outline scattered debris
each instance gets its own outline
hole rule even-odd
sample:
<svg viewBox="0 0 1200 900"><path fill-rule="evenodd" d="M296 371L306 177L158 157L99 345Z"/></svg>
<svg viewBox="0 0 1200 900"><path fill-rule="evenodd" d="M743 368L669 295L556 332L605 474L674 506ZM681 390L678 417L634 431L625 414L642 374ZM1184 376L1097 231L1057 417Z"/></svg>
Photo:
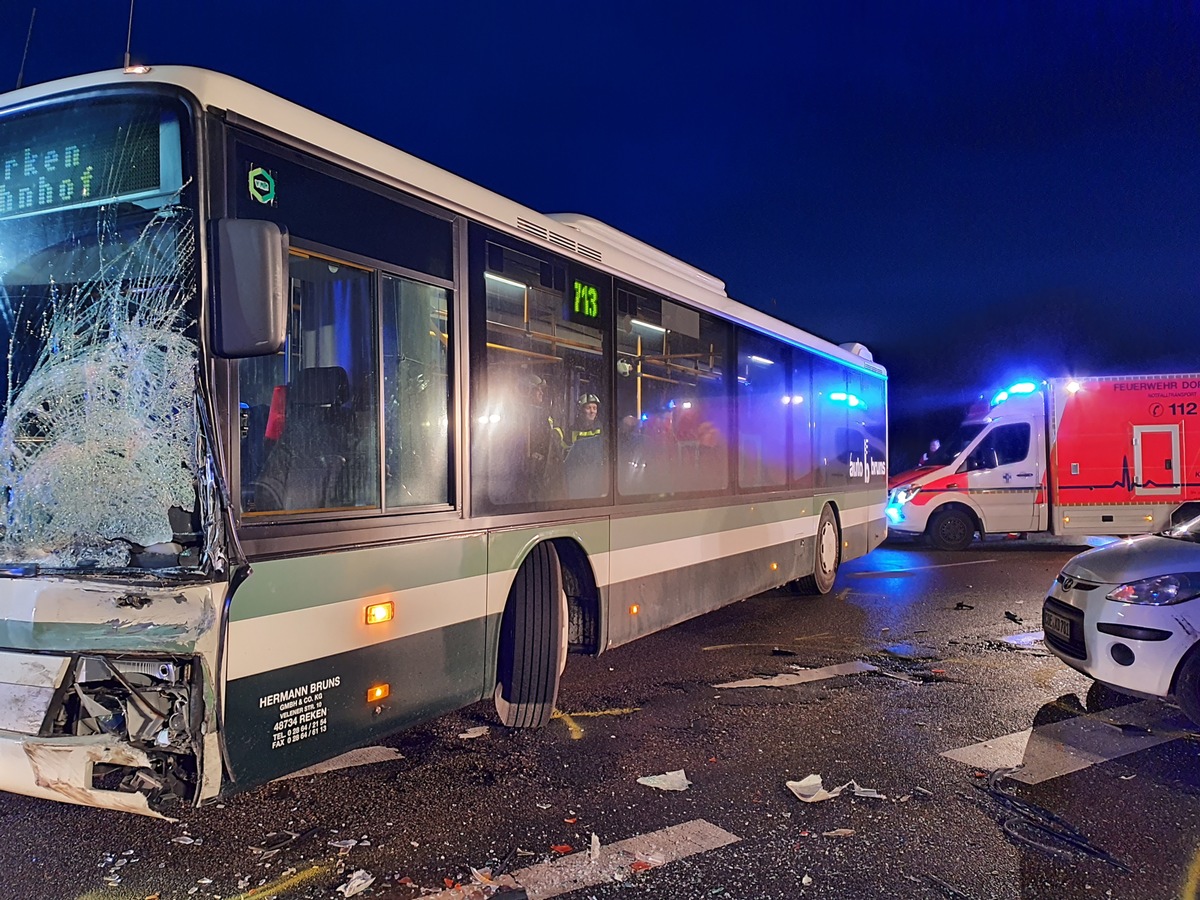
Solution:
<svg viewBox="0 0 1200 900"><path fill-rule="evenodd" d="M783 673L771 677L746 679L714 685L717 689L752 687L784 687L821 680L842 675L857 674L876 671L876 666L860 661L851 662L813 669L804 669L791 673Z"/></svg>
<svg viewBox="0 0 1200 900"><path fill-rule="evenodd" d="M974 606L961 601L960 601L955 604L954 610L972 610L975 608Z"/></svg>
<svg viewBox="0 0 1200 900"><path fill-rule="evenodd" d="M479 738L488 734L490 729L487 725L478 726L472 727L463 732L458 734L458 738L466 740Z"/></svg>
<svg viewBox="0 0 1200 900"><path fill-rule="evenodd" d="M934 796L933 792L925 788L919 786L914 788L914 793L921 796L928 798L932 798Z"/></svg>
<svg viewBox="0 0 1200 900"><path fill-rule="evenodd" d="M809 886L814 882L811 876L807 874L804 874L801 880L802 886Z"/></svg>
<svg viewBox="0 0 1200 900"><path fill-rule="evenodd" d="M189 845L200 843L198 840L188 835L181 835L172 838L171 841L178 844Z"/></svg>
<svg viewBox="0 0 1200 900"><path fill-rule="evenodd" d="M784 783L795 796L804 802L811 803L820 802L835 798L841 795L843 791L850 789L856 797L887 800L887 797L873 788L859 786L854 780L835 788L826 790L823 785L823 778L817 774L811 774L800 781L789 781Z"/></svg>
<svg viewBox="0 0 1200 900"><path fill-rule="evenodd" d="M829 831L823 832L821 836L828 837L847 837L852 836L856 833L853 829L843 828L839 828Z"/></svg>
<svg viewBox="0 0 1200 900"><path fill-rule="evenodd" d="M362 868L352 873L348 881L336 889L338 892L342 893L344 898L349 898L361 893L371 886L375 882L375 877Z"/></svg>
<svg viewBox="0 0 1200 900"><path fill-rule="evenodd" d="M1021 617L1010 611L1005 611L1005 618L1018 624L1022 624L1023 620Z"/></svg>
<svg viewBox="0 0 1200 900"><path fill-rule="evenodd" d="M592 832L589 851L589 861L594 862L598 860L600 855L601 843L597 833Z"/></svg>
<svg viewBox="0 0 1200 900"><path fill-rule="evenodd" d="M1005 834L1018 843L1041 850L1052 856L1069 859L1082 855L1101 860L1126 873L1133 871L1128 866L1091 842L1084 833L1061 817L1049 810L1005 792L1000 785L1015 769L1002 767L991 772L982 783L975 785L1004 810L1000 823Z"/></svg>
<svg viewBox="0 0 1200 900"><path fill-rule="evenodd" d="M925 879L931 884L939 888L945 895L953 900L972 900L971 896L964 893L942 879L932 875L924 875Z"/></svg>
<svg viewBox="0 0 1200 900"><path fill-rule="evenodd" d="M906 642L886 646L883 651L893 657L906 660L938 659L940 655L938 651L929 647L922 646Z"/></svg>
<svg viewBox="0 0 1200 900"><path fill-rule="evenodd" d="M882 669L878 669L876 674L889 678L909 683L920 684L924 683L921 679L903 674L889 672Z"/></svg>
<svg viewBox="0 0 1200 900"><path fill-rule="evenodd" d="M551 845L551 850L559 854L568 854L573 852L574 848L569 844L562 844Z"/></svg>
<svg viewBox="0 0 1200 900"><path fill-rule="evenodd" d="M795 651L777 647L773 647L771 654L772 656L789 657L794 657L799 654Z"/></svg>
<svg viewBox="0 0 1200 900"><path fill-rule="evenodd" d="M662 775L644 776L637 779L639 784L666 791L682 791L692 784L686 777L685 771L681 769L668 772Z"/></svg>
<svg viewBox="0 0 1200 900"><path fill-rule="evenodd" d="M359 844L359 841L354 839L342 839L328 842L328 846L339 848L339 855L347 855L351 849Z"/></svg>

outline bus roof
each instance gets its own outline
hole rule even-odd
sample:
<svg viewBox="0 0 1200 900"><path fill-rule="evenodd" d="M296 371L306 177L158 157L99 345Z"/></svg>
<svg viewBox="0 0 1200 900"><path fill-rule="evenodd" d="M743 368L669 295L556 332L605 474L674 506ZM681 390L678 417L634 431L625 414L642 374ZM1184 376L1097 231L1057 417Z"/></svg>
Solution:
<svg viewBox="0 0 1200 900"><path fill-rule="evenodd" d="M0 111L58 95L109 85L129 85L135 81L175 85L187 91L205 108L233 114L331 154L345 164L432 203L545 246L577 255L581 260L707 310L770 333L876 375L886 375L881 365L728 297L723 281L600 221L578 214L543 214L308 109L228 75L190 66L155 66L142 73L110 70L33 85L0 96Z"/></svg>

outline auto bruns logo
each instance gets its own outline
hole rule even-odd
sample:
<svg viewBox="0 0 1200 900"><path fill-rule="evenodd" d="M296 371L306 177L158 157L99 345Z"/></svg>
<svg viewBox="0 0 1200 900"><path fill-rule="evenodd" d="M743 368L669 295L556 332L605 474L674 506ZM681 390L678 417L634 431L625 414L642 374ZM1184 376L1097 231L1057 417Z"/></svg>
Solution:
<svg viewBox="0 0 1200 900"><path fill-rule="evenodd" d="M850 478L860 478L866 483L870 483L872 476L881 476L886 477L887 473L886 461L872 459L870 452L870 441L864 438L862 458L857 458L851 453L849 459L849 470L848 474Z"/></svg>
<svg viewBox="0 0 1200 900"><path fill-rule="evenodd" d="M250 196L261 204L274 206L276 198L276 185L274 176L266 169L257 166L251 168L248 174L248 188Z"/></svg>

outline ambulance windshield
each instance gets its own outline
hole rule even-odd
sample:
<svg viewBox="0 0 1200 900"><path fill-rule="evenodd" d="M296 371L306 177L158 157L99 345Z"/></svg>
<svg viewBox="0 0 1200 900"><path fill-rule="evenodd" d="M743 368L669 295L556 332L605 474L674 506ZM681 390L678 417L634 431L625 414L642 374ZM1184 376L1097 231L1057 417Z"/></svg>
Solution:
<svg viewBox="0 0 1200 900"><path fill-rule="evenodd" d="M970 444L974 439L984 429L984 423L966 424L959 427L947 440L943 441L937 449L929 453L923 465L940 467L951 464Z"/></svg>

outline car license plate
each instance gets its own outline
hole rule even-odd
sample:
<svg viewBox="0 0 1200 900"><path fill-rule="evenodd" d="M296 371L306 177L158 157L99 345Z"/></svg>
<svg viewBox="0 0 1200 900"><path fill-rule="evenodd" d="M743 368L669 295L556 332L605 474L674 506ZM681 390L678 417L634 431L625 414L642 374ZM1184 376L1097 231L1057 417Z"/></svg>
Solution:
<svg viewBox="0 0 1200 900"><path fill-rule="evenodd" d="M1071 620L1067 617L1056 613L1050 610L1043 610L1043 627L1047 633L1065 642L1071 642Z"/></svg>

